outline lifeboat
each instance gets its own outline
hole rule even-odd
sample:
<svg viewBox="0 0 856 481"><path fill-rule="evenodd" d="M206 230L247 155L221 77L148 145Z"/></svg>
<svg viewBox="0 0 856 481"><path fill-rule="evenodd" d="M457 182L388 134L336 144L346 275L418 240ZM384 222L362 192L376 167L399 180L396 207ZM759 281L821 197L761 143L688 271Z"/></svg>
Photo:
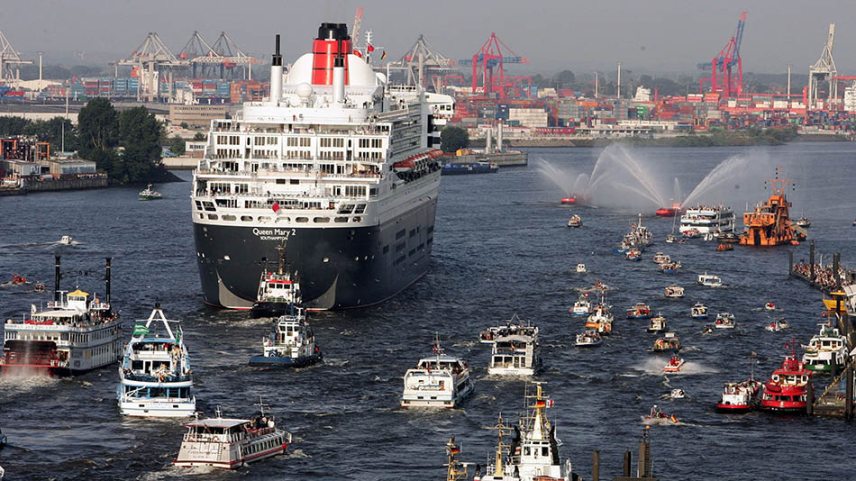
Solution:
<svg viewBox="0 0 856 481"><path fill-rule="evenodd" d="M393 170L397 173L419 172L426 171L432 160L443 155L442 151L438 149L434 149L429 151L413 155L410 156L402 160L393 163Z"/></svg>

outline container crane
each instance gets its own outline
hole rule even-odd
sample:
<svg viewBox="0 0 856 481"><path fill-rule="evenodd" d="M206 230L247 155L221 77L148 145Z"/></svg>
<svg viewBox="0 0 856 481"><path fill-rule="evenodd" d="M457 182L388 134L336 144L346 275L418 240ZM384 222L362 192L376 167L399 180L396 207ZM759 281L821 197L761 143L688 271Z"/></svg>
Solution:
<svg viewBox="0 0 856 481"><path fill-rule="evenodd" d="M743 82L742 59L740 55L740 48L747 16L747 12L743 11L740 15L735 34L731 36L725 46L710 62L701 63L697 66L703 70L711 70L709 81L711 92L720 92L724 98L739 97L743 91ZM701 91L704 91L705 78L701 77L699 81ZM733 71L736 66L736 72Z"/></svg>
<svg viewBox="0 0 856 481"><path fill-rule="evenodd" d="M821 57L809 68L809 74L807 91L808 97L806 106L810 109L815 108L818 100L818 84L824 81L828 81L827 94L827 100L831 101L837 97L837 69L832 54L834 45L835 29L835 24L831 23L828 29L827 41L822 51Z"/></svg>
<svg viewBox="0 0 856 481"><path fill-rule="evenodd" d="M484 96L496 95L501 99L507 99L509 89L515 86L514 78L505 76L505 64L528 64L528 58L517 55L498 38L494 32L471 59L464 59L459 61L459 65L472 65L472 93L482 92Z"/></svg>

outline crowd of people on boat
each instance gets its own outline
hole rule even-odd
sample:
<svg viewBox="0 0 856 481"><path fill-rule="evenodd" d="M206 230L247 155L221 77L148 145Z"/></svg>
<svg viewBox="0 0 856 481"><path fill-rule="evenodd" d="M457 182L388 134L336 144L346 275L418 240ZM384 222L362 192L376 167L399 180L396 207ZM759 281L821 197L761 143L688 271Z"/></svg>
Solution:
<svg viewBox="0 0 856 481"><path fill-rule="evenodd" d="M837 280L840 277L842 285L850 285L853 275L844 268L839 266L837 276L832 266L825 266L819 263L815 263L814 270L815 278L813 282L820 287L826 289L836 288ZM801 261L793 265L793 272L809 280L811 273L811 264Z"/></svg>

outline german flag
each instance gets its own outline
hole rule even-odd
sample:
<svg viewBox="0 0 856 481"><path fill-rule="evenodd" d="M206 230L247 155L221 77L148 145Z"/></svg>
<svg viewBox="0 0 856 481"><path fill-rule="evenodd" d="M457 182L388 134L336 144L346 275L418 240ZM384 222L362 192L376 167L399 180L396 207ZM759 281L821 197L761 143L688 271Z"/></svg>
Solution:
<svg viewBox="0 0 856 481"><path fill-rule="evenodd" d="M545 400L537 400L535 404L535 408L546 408L547 406L547 404Z"/></svg>
<svg viewBox="0 0 856 481"><path fill-rule="evenodd" d="M383 49L380 59L383 60L386 58L387 54L388 53L384 50Z"/></svg>

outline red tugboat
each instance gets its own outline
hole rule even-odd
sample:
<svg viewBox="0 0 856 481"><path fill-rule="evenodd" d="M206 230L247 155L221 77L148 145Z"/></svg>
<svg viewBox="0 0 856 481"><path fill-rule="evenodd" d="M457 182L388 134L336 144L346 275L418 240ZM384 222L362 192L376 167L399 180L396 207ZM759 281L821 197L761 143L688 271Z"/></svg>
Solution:
<svg viewBox="0 0 856 481"><path fill-rule="evenodd" d="M681 212L681 207L679 203L675 203L670 207L663 207L656 210L656 216L665 217L674 217Z"/></svg>
<svg viewBox="0 0 856 481"><path fill-rule="evenodd" d="M576 200L576 195L572 194L567 197L562 198L561 200L561 204L566 205L571 205L576 204L577 198Z"/></svg>
<svg viewBox="0 0 856 481"><path fill-rule="evenodd" d="M764 384L760 406L763 410L776 412L795 413L805 412L807 405L807 394L809 389L813 389L811 382L812 371L806 369L803 363L796 356L795 348L796 342L792 341L785 346L790 352L786 355L781 367L775 370L769 380Z"/></svg>

